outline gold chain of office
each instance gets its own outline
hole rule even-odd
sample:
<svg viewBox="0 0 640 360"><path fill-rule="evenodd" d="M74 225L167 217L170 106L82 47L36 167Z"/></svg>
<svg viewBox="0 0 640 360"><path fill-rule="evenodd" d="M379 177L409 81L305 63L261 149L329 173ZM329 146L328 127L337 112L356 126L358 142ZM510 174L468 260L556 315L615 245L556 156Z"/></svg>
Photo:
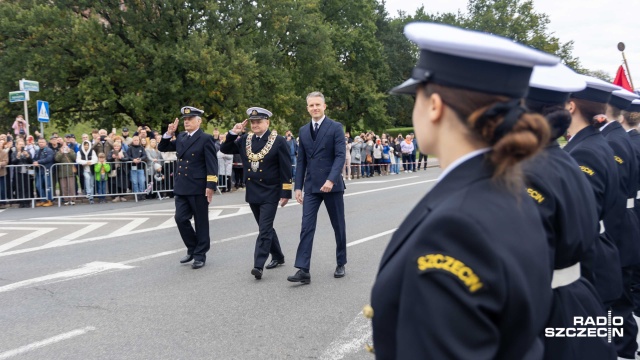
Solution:
<svg viewBox="0 0 640 360"><path fill-rule="evenodd" d="M253 162L257 162L261 160L268 154L272 147L277 137L277 132L272 130L267 143L260 152L256 154L252 152L251 148L252 140L254 135L251 131L248 135L246 139L246 154L248 159Z"/></svg>

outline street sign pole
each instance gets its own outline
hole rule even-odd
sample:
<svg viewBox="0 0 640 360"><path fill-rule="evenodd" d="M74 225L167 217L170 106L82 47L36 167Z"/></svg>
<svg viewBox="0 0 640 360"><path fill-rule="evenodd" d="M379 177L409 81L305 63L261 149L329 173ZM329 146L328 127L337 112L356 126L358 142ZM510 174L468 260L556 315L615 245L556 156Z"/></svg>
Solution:
<svg viewBox="0 0 640 360"><path fill-rule="evenodd" d="M26 134L29 135L29 124L28 111L28 107L26 98L25 97L24 106L24 117L27 125L26 126ZM34 138L35 140L35 137Z"/></svg>

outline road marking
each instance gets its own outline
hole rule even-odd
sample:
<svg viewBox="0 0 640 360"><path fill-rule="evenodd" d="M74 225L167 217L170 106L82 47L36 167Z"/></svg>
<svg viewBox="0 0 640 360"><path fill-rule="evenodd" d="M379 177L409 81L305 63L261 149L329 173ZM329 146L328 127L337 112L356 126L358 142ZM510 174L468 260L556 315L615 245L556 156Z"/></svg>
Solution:
<svg viewBox="0 0 640 360"><path fill-rule="evenodd" d="M11 251L0 250L0 257L26 253L47 249L90 242L107 239L112 239L123 236L133 235L175 227L175 222L173 216L158 226L144 229L135 230L118 235L109 234L73 241L66 241L62 243L57 240L41 246ZM409 183L375 189L367 190L351 193L345 193L345 197L358 195L387 190L428 183L438 181L436 179L422 181ZM220 206L217 208L238 208L237 212L225 215L221 215L216 218L210 218L210 221L249 214L252 214L249 205L232 205L230 206ZM145 216L150 216L150 213L157 213L160 211L156 210L154 211L145 211L125 213L117 213L112 215L121 216L127 214L145 214ZM94 216L99 216L104 220L108 220L109 214L97 214ZM288 203L286 207L299 205L297 202ZM59 217L56 219L73 219L73 217ZM176 210L166 210L167 214L174 213ZM68 223L56 223L59 225ZM84 218L88 215L82 215ZM0 226L0 230L4 229Z"/></svg>
<svg viewBox="0 0 640 360"><path fill-rule="evenodd" d="M31 351L66 340L88 333L88 332L96 330L95 327L90 326L83 328L74 330L43 340L26 345L15 349L0 353L0 360L8 359L15 356Z"/></svg>
<svg viewBox="0 0 640 360"><path fill-rule="evenodd" d="M0 287L0 293L17 290L21 288L31 287L35 285L43 285L60 282L93 275L102 272L113 270L121 270L135 268L132 266L126 265L119 263L97 262L94 262L83 265L82 267L57 273L47 275L10 284Z"/></svg>
<svg viewBox="0 0 640 360"><path fill-rule="evenodd" d="M371 341L372 334L370 321L364 317L361 311L356 317L344 330L339 337L330 344L319 358L321 360L339 360L350 354L365 351L364 344Z"/></svg>
<svg viewBox="0 0 640 360"><path fill-rule="evenodd" d="M395 228L390 230L374 235L361 239L347 243L346 246L348 247L360 244L386 235L391 234L397 230L397 228Z"/></svg>
<svg viewBox="0 0 640 360"><path fill-rule="evenodd" d="M1 227L0 229L5 230L19 230L32 231L31 233L17 239L8 242L0 246L0 253L1 253L7 250L23 244L40 236L57 229L58 228L45 228L35 229L32 227Z"/></svg>
<svg viewBox="0 0 640 360"><path fill-rule="evenodd" d="M125 235L132 231L145 222L149 220L148 216L147 218L142 218L130 219L131 221L114 232L109 235L113 236L120 236Z"/></svg>
<svg viewBox="0 0 640 360"><path fill-rule="evenodd" d="M379 184L391 182L401 181L416 178L418 178L418 176L410 176L412 177L395 178L387 180L369 180L353 182L345 182L345 184L353 185L368 184Z"/></svg>
<svg viewBox="0 0 640 360"><path fill-rule="evenodd" d="M344 196L345 197L358 195L375 192L383 191L398 188L410 186L427 183L434 182L438 180L439 179L431 179L433 180L428 180L398 185L381 188L374 189L361 191L360 192L350 193L345 193Z"/></svg>

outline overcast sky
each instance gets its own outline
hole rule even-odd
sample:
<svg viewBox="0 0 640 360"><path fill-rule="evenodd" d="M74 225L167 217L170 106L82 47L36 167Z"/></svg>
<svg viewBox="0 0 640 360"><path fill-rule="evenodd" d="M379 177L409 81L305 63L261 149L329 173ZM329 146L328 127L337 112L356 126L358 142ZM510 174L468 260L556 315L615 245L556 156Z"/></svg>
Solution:
<svg viewBox="0 0 640 360"><path fill-rule="evenodd" d="M617 49L617 43L624 42L626 46L625 52L635 88L640 88L640 0L614 0L610 1L596 0L533 0L535 10L548 15L550 20L549 29L563 42L574 40L573 55L579 57L582 65L590 70L602 70L609 73L613 77L622 61L622 55ZM387 10L391 16L396 17L398 10L402 10L412 15L417 8L424 4L427 13L466 11L467 0L386 0Z"/></svg>

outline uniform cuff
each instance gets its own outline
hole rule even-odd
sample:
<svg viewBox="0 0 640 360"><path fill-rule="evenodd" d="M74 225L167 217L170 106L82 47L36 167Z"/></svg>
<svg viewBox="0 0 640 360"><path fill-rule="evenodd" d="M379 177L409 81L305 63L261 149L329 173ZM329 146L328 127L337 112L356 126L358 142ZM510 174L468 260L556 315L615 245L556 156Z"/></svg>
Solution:
<svg viewBox="0 0 640 360"><path fill-rule="evenodd" d="M208 175L207 178L207 182L216 182L217 184L218 180L218 177L215 175Z"/></svg>

